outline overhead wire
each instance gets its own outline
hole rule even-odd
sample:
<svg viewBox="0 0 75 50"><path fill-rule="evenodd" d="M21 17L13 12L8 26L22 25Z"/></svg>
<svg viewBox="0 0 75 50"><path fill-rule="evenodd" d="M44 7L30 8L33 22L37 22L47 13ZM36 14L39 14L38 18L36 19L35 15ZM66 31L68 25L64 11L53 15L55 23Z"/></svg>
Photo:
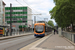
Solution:
<svg viewBox="0 0 75 50"><path fill-rule="evenodd" d="M23 6L21 3L16 0L16 2L17 2L21 5Z"/></svg>
<svg viewBox="0 0 75 50"><path fill-rule="evenodd" d="M32 8L28 3L23 0L25 4L26 3L28 6L28 7L34 10L37 12L36 10ZM21 5L23 6L21 3L16 0L16 2L17 2ZM39 19L42 19L39 17L38 15ZM30 7L29 7L29 6L30 6Z"/></svg>
<svg viewBox="0 0 75 50"><path fill-rule="evenodd" d="M32 9L39 13L38 11L37 11L33 8L26 2L24 1L26 0L23 0L27 5L31 7L31 9Z"/></svg>
<svg viewBox="0 0 75 50"><path fill-rule="evenodd" d="M37 12L39 11L37 11L33 8L26 2L24 1L26 0L23 0L27 5L31 7L31 9L35 10ZM38 15L39 19L42 19L39 17ZM41 14L41 13L40 12L40 14Z"/></svg>
<svg viewBox="0 0 75 50"><path fill-rule="evenodd" d="M28 7L36 11L37 12L36 10L32 8L28 3L23 0L28 6ZM21 3L16 0L19 4L23 6ZM29 6L30 6L30 7L29 7Z"/></svg>

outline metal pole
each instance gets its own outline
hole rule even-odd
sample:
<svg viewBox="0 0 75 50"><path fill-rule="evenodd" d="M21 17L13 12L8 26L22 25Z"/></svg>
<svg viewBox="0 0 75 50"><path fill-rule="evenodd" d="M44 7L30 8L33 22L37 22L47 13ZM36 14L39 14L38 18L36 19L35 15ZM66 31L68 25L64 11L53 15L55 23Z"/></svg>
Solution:
<svg viewBox="0 0 75 50"><path fill-rule="evenodd" d="M33 19L32 21L32 33L33 31Z"/></svg>
<svg viewBox="0 0 75 50"><path fill-rule="evenodd" d="M10 35L12 35L12 4L10 2Z"/></svg>
<svg viewBox="0 0 75 50"><path fill-rule="evenodd" d="M34 25L36 22L36 16L34 16Z"/></svg>

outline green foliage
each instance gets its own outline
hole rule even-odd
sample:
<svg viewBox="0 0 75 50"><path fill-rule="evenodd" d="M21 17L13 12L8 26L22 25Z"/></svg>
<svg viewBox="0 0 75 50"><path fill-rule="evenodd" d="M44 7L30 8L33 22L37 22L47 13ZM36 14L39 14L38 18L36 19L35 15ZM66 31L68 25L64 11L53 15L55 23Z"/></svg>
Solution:
<svg viewBox="0 0 75 50"><path fill-rule="evenodd" d="M55 19L56 23L57 21L58 26L63 27L69 26L69 25L74 23L75 21L75 0L54 0L56 6L49 12L51 15L51 19Z"/></svg>
<svg viewBox="0 0 75 50"><path fill-rule="evenodd" d="M49 20L48 23L50 26L54 27L53 21Z"/></svg>

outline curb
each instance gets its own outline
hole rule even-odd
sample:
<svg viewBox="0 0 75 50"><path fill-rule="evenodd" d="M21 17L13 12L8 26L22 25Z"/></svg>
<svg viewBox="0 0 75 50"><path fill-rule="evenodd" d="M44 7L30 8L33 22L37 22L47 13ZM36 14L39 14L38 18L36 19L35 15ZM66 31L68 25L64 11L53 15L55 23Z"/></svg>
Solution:
<svg viewBox="0 0 75 50"><path fill-rule="evenodd" d="M2 40L14 38L24 36L31 35L35 33L27 33L29 34L25 33L27 34L18 35L10 36L4 37L0 37L0 40Z"/></svg>

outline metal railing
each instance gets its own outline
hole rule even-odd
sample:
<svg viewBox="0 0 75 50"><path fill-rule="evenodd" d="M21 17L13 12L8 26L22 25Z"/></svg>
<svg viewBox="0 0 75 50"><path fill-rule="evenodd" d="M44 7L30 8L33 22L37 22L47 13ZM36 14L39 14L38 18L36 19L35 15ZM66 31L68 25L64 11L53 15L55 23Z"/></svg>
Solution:
<svg viewBox="0 0 75 50"><path fill-rule="evenodd" d="M66 38L75 43L75 34L70 32L62 32L62 35Z"/></svg>

